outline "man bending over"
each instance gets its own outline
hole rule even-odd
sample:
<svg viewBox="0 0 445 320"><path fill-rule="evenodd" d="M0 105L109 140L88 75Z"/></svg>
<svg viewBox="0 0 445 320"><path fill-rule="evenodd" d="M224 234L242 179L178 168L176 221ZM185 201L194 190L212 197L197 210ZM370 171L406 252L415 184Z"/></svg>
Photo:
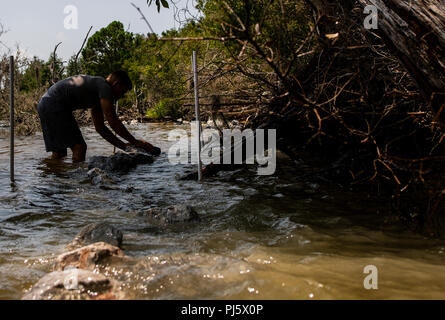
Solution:
<svg viewBox="0 0 445 320"><path fill-rule="evenodd" d="M150 153L157 155L160 153L160 149L143 140L137 140L125 127L119 119L115 111L114 102L122 98L132 87L132 83L125 71L115 71L106 78L84 75L73 76L58 82L51 87L41 99L38 105L38 112L41 122L44 140L47 152L52 152L52 159L60 159L67 156L67 148L71 149L73 154L72 158L73 162L81 162L85 160L87 146L72 112L77 109L91 109L91 114L96 131L107 141L118 148L124 150L129 146L139 147ZM128 144L122 141L110 131L104 123L105 118L116 134L128 142Z"/></svg>

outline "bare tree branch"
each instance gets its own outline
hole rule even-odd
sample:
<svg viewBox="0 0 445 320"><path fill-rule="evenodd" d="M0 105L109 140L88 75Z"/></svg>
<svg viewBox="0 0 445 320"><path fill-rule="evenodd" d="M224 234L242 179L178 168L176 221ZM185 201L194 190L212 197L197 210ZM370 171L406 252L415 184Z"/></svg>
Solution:
<svg viewBox="0 0 445 320"><path fill-rule="evenodd" d="M93 27L94 26L91 26L83 42L81 47L76 55L75 60L75 64L76 74L80 73L79 72L78 67L78 58L80 54L83 49L84 46Z"/></svg>
<svg viewBox="0 0 445 320"><path fill-rule="evenodd" d="M55 68L56 64L56 53L58 46L63 42L59 42L55 47L53 53L53 59L51 68L52 78L52 83L55 84L56 82Z"/></svg>
<svg viewBox="0 0 445 320"><path fill-rule="evenodd" d="M138 7L133 3L130 4L139 12L142 17L141 19L145 21L149 28L152 34L156 34L155 33L153 29L143 13L142 12L140 8Z"/></svg>

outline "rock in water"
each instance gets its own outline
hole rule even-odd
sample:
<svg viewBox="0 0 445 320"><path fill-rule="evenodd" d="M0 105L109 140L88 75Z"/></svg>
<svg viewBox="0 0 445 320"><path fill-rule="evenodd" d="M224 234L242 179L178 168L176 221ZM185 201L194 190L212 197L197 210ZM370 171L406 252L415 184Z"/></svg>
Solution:
<svg viewBox="0 0 445 320"><path fill-rule="evenodd" d="M102 156L97 156L90 158L88 165L88 169L98 168L106 172L111 173L127 173L131 169L135 167L140 164L148 164L153 163L153 157L147 154L139 153L128 153L118 152L113 155L108 157Z"/></svg>
<svg viewBox="0 0 445 320"><path fill-rule="evenodd" d="M95 167L96 168L93 168L87 172L87 175L91 181L92 184L95 185L109 184L113 184L117 182L115 178L108 175L107 173L100 169Z"/></svg>
<svg viewBox="0 0 445 320"><path fill-rule="evenodd" d="M109 263L127 258L119 248L103 242L98 242L60 255L56 261L55 269L61 271L65 270L67 268L75 268L91 270L95 269L96 265Z"/></svg>
<svg viewBox="0 0 445 320"><path fill-rule="evenodd" d="M200 219L198 213L191 206L185 205L176 205L172 206L157 208L151 208L145 211L139 213L140 216L146 217L149 223L156 225L165 226L171 224L184 222L199 221Z"/></svg>
<svg viewBox="0 0 445 320"><path fill-rule="evenodd" d="M177 174L175 178L176 178L176 180L195 180L195 182L198 178L198 172L196 171L194 172L188 172L181 175Z"/></svg>
<svg viewBox="0 0 445 320"><path fill-rule="evenodd" d="M124 292L120 289L121 285L116 280L110 279L100 274L85 270L77 269L69 269L64 271L58 271L47 274L36 283L29 292L22 297L22 300L105 300L126 299Z"/></svg>
<svg viewBox="0 0 445 320"><path fill-rule="evenodd" d="M125 152L129 153L133 153L150 154L154 156L159 156L161 153L161 149L153 146L153 148L151 152L148 152L144 149L139 147L132 146L128 146L125 151Z"/></svg>
<svg viewBox="0 0 445 320"><path fill-rule="evenodd" d="M230 165L214 164L212 163L202 168L202 177L210 177L215 176L218 172L223 171L234 171L243 167L243 165ZM177 181L178 180L197 180L198 178L198 174L197 170L192 172L188 172L180 176L176 176Z"/></svg>
<svg viewBox="0 0 445 320"><path fill-rule="evenodd" d="M86 245L98 242L104 242L112 245L113 246L120 247L122 243L123 236L122 232L118 229L107 223L101 222L103 223L96 223L90 224L86 226L78 233L73 242L73 245L77 246L80 245Z"/></svg>

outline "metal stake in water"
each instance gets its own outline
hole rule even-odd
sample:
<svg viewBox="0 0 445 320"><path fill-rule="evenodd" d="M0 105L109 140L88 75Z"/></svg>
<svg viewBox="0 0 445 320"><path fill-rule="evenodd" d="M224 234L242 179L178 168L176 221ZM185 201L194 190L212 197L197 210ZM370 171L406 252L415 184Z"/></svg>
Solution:
<svg viewBox="0 0 445 320"><path fill-rule="evenodd" d="M116 117L118 113L119 101L117 101L116 104L115 109L116 115ZM114 146L113 150L113 154L117 153L116 152L116 147Z"/></svg>
<svg viewBox="0 0 445 320"><path fill-rule="evenodd" d="M200 139L201 133L200 123L199 110L199 100L198 83L197 62L196 51L193 51L192 59L192 63L194 76L194 81L195 103L195 111L196 117L198 148L198 181L201 181L202 177L201 151L201 143Z"/></svg>
<svg viewBox="0 0 445 320"><path fill-rule="evenodd" d="M14 57L10 55L10 178L11 182L14 182Z"/></svg>

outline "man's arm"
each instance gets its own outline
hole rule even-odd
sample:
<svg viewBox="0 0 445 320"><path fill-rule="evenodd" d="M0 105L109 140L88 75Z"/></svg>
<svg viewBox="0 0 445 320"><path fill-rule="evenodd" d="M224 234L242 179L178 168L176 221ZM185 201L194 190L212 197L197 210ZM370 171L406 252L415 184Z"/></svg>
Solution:
<svg viewBox="0 0 445 320"><path fill-rule="evenodd" d="M124 145L124 151L126 145L114 135L111 132L104 124L104 116L113 130L120 136L126 140L132 145L139 147L152 154L157 155L161 153L160 149L143 140L138 140L131 135L122 123L118 118L115 111L114 107L111 101L106 99L101 99L101 109L92 107L92 114L95 108L93 119L96 118L97 120L95 123L96 130L100 129L101 132L98 131L105 139L114 145L122 149L121 145ZM96 122L98 123L98 127L96 127ZM118 145L114 143L120 143Z"/></svg>
<svg viewBox="0 0 445 320"><path fill-rule="evenodd" d="M101 99L100 103L103 114L108 122L110 126L115 132L117 134L121 137L126 140L133 145L137 144L137 139L132 135L128 131L119 119L115 111L113 103L109 100L105 99Z"/></svg>
<svg viewBox="0 0 445 320"><path fill-rule="evenodd" d="M101 109L97 107L93 107L91 110L91 114L96 131L106 140L113 145L123 150L125 150L127 146L124 142L119 139L105 126L104 121L104 117Z"/></svg>

